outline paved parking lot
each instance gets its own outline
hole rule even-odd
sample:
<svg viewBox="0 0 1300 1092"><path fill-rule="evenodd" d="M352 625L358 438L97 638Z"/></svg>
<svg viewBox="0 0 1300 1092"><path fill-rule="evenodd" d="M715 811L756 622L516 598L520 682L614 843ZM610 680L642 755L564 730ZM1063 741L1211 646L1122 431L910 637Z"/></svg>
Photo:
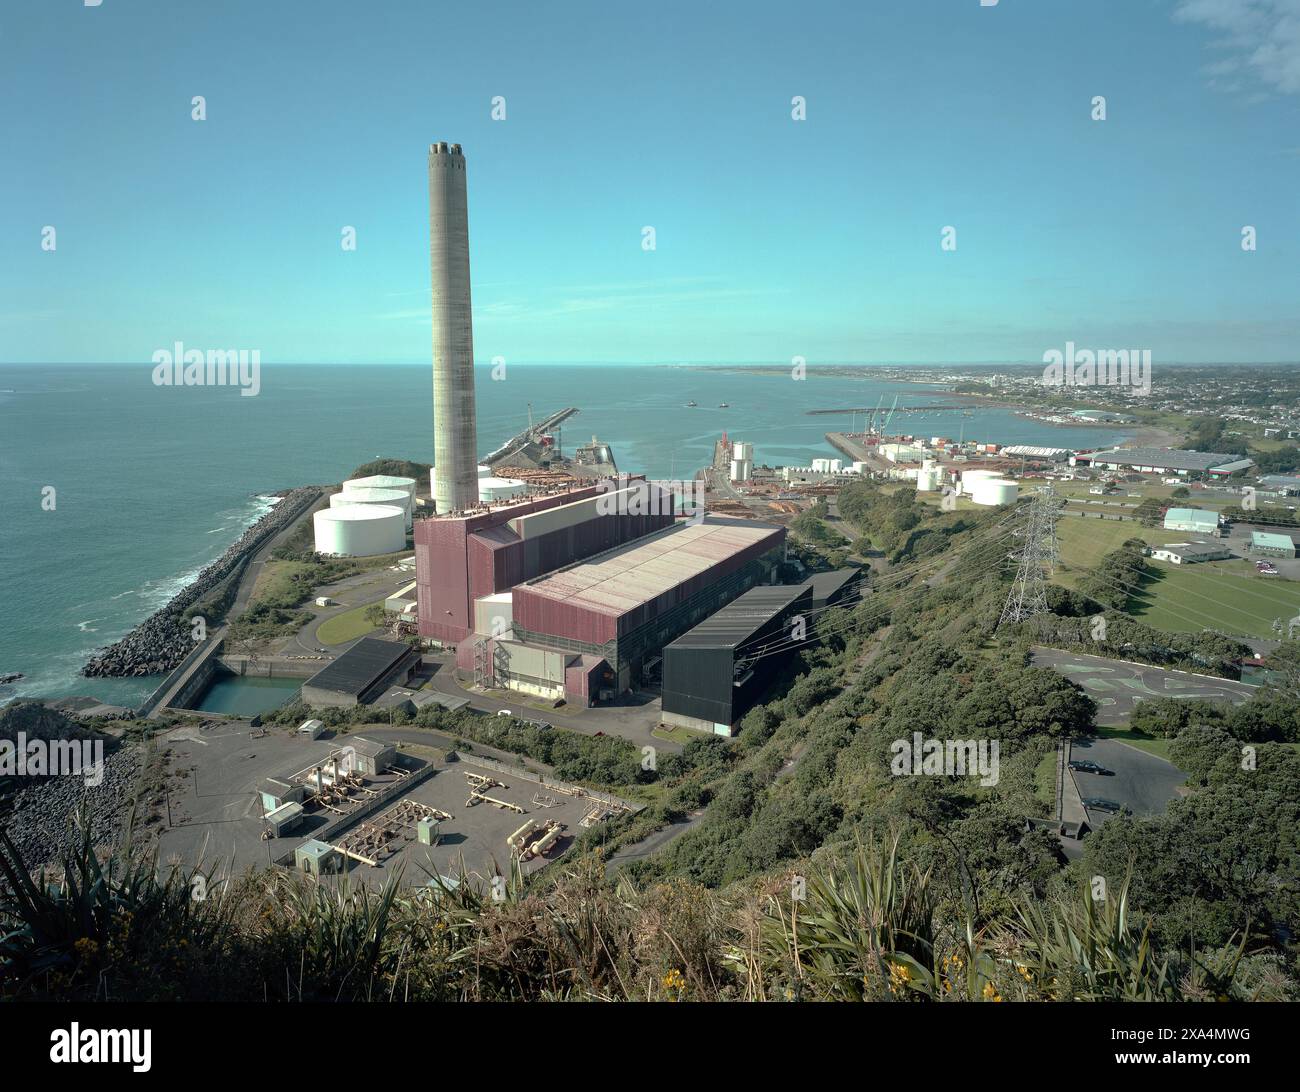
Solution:
<svg viewBox="0 0 1300 1092"><path fill-rule="evenodd" d="M1258 689L1240 682L1187 672L1160 668L1108 658L1039 647L1033 649L1033 664L1053 668L1082 687L1098 704L1096 724L1107 727L1126 723L1140 700L1156 697L1200 699L1242 704Z"/></svg>
<svg viewBox="0 0 1300 1092"><path fill-rule="evenodd" d="M1113 772L1108 775L1071 771L1081 798L1099 797L1125 804L1137 815L1161 814L1186 778L1185 773L1167 761L1116 740L1098 739L1075 739L1071 746L1071 759L1095 762ZM1114 815L1099 809L1087 809L1088 823L1095 831Z"/></svg>
<svg viewBox="0 0 1300 1092"><path fill-rule="evenodd" d="M1300 580L1300 559L1291 559L1268 557L1250 552L1250 547L1253 531L1262 531L1287 535L1294 540L1300 536L1300 530L1268 525L1254 525L1243 522L1233 524L1226 539L1226 545L1233 550L1234 555L1247 559L1252 565L1259 560L1267 560L1272 562L1278 570L1277 576L1257 577L1264 580Z"/></svg>

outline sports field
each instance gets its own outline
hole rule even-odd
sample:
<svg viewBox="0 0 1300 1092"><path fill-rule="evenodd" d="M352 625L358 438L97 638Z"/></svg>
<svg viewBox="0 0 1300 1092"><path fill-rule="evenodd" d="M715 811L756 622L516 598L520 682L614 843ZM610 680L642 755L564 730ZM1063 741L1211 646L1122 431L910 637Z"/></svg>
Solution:
<svg viewBox="0 0 1300 1092"><path fill-rule="evenodd" d="M1258 575L1249 561L1239 559L1182 566L1159 561L1148 562L1156 576L1147 581L1136 600L1132 616L1154 628L1174 632L1196 632L1213 628L1233 635L1273 638L1273 620L1287 620L1300 613L1300 582ZM1063 515L1057 525L1062 565L1054 580L1073 588L1085 572L1129 538L1139 538L1151 545L1188 541L1189 534L1142 526L1132 521L1111 521Z"/></svg>
<svg viewBox="0 0 1300 1092"><path fill-rule="evenodd" d="M1257 575L1248 561L1235 560L1200 564L1193 566L1175 566L1158 562L1151 563L1160 575L1147 583L1137 598L1140 604L1133 612L1135 617L1146 624L1162 630L1193 632L1208 628L1236 635L1269 638L1276 636L1271 626L1276 618L1285 622L1300 612L1300 583Z"/></svg>

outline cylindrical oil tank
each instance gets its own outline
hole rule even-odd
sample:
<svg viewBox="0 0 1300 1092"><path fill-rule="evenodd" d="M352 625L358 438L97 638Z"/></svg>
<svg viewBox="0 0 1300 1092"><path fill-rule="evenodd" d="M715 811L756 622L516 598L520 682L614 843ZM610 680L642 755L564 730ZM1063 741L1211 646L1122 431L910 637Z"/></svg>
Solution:
<svg viewBox="0 0 1300 1092"><path fill-rule="evenodd" d="M747 459L740 459L732 458L730 470L730 479L733 481L748 481L752 476L752 462Z"/></svg>
<svg viewBox="0 0 1300 1092"><path fill-rule="evenodd" d="M403 489L411 499L413 504L416 491L416 482L413 478L389 475L371 475L364 477L356 478L343 482L342 489L344 493L348 493L355 489L381 488L388 489Z"/></svg>
<svg viewBox="0 0 1300 1092"><path fill-rule="evenodd" d="M1008 480L995 478L981 480L975 483L971 497L972 501L976 504L990 506L1007 505L1015 502L1018 494L1018 486L1016 482Z"/></svg>
<svg viewBox="0 0 1300 1092"><path fill-rule="evenodd" d="M967 494L973 494L976 484L982 480L997 479L1001 476L999 472L990 470L973 469L963 471L961 478L961 492Z"/></svg>
<svg viewBox="0 0 1300 1092"><path fill-rule="evenodd" d="M752 461L753 457L753 447L752 443L746 442L734 442L732 449L732 457L733 461Z"/></svg>
<svg viewBox="0 0 1300 1092"><path fill-rule="evenodd" d="M412 527L413 513L413 499L403 489L376 488L355 488L345 492L332 495L329 502L332 508L355 504L382 504L398 506L404 509L407 530Z"/></svg>
<svg viewBox="0 0 1300 1092"><path fill-rule="evenodd" d="M934 467L923 467L918 473L916 488L918 492L926 492L935 491L937 487L937 473Z"/></svg>
<svg viewBox="0 0 1300 1092"><path fill-rule="evenodd" d="M353 504L327 508L316 512L313 517L316 553L345 556L372 556L402 551L406 544L406 515L404 509L396 505L370 504Z"/></svg>
<svg viewBox="0 0 1300 1092"><path fill-rule="evenodd" d="M523 495L527 490L527 485L523 481L491 476L478 478L479 501L483 503L490 503L502 501Z"/></svg>

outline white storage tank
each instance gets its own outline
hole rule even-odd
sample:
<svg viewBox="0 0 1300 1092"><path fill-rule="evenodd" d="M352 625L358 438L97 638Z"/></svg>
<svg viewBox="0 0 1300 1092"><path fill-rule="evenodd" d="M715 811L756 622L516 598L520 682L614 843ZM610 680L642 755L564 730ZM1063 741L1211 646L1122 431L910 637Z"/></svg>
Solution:
<svg viewBox="0 0 1300 1092"><path fill-rule="evenodd" d="M988 506L995 506L1011 504L1016 501L1018 493L1018 486L1016 482L1003 479L994 478L978 480L974 485L971 495L972 503Z"/></svg>
<svg viewBox="0 0 1300 1092"><path fill-rule="evenodd" d="M370 556L399 552L406 547L406 517L404 509L396 505L370 504L354 504L322 509L313 515L315 549L318 553L342 556Z"/></svg>
<svg viewBox="0 0 1300 1092"><path fill-rule="evenodd" d="M490 503L508 500L523 495L527 490L527 484L519 480L490 476L478 478L479 501L483 503Z"/></svg>
<svg viewBox="0 0 1300 1092"><path fill-rule="evenodd" d="M752 462L747 459L739 459L733 458L730 465L730 480L735 481L748 481L752 476Z"/></svg>
<svg viewBox="0 0 1300 1092"><path fill-rule="evenodd" d="M392 488L366 487L357 487L344 492L332 495L330 499L330 507L340 507L352 504L381 504L397 506L404 509L407 530L411 529L413 521L413 499L405 490Z"/></svg>
<svg viewBox="0 0 1300 1092"><path fill-rule="evenodd" d="M1000 479L1001 475L998 471L974 469L962 471L961 480L961 492L967 494L973 494L977 483L982 480Z"/></svg>
<svg viewBox="0 0 1300 1092"><path fill-rule="evenodd" d="M752 444L748 442L734 442L732 449L732 457L733 461L747 461L752 462L753 456L753 451Z"/></svg>
<svg viewBox="0 0 1300 1092"><path fill-rule="evenodd" d="M358 489L380 488L385 489L403 489L411 499L413 506L416 490L416 479L401 476L383 475L372 475L348 480L342 483L342 489L345 494Z"/></svg>
<svg viewBox="0 0 1300 1092"><path fill-rule="evenodd" d="M916 488L918 492L928 492L937 490L938 473L934 467L924 467L918 471Z"/></svg>

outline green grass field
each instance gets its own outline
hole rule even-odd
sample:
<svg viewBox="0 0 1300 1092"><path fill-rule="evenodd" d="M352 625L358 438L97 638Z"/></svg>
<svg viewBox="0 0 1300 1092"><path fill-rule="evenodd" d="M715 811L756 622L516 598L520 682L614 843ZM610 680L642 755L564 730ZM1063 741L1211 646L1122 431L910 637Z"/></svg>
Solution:
<svg viewBox="0 0 1300 1092"><path fill-rule="evenodd" d="M1289 619L1300 611L1300 584L1277 577L1258 576L1249 561L1233 560L1178 567L1164 562L1150 562L1160 576L1147 582L1138 596L1133 616L1148 625L1171 632L1194 632L1207 627L1242 636L1273 638L1272 623L1276 618Z"/></svg>
<svg viewBox="0 0 1300 1092"><path fill-rule="evenodd" d="M1197 632L1209 628L1240 636L1273 637L1272 624L1275 618L1288 619L1300 612L1300 583L1258 575L1249 561L1239 559L1182 566L1160 561L1148 561L1155 576L1146 582L1136 599L1132 615L1148 626L1170 632ZM1062 565L1054 580L1062 585L1073 588L1088 569L1095 567L1106 553L1118 548L1127 538L1137 537L1154 546L1188 540L1189 534L1142 526L1131 521L1103 521L1066 515L1057 524Z"/></svg>
<svg viewBox="0 0 1300 1092"><path fill-rule="evenodd" d="M1057 758L1057 751L1053 747L1043 756L1035 770L1034 785L1035 796L1050 810L1055 804Z"/></svg>
<svg viewBox="0 0 1300 1092"><path fill-rule="evenodd" d="M1169 542L1186 541L1186 534L1165 531L1161 528L1149 528L1132 521L1106 520L1080 517L1074 514L1066 514L1056 523L1062 568L1057 581L1072 587L1083 572L1096 566L1104 555L1118 549L1128 538L1139 538L1150 545L1159 545Z"/></svg>
<svg viewBox="0 0 1300 1092"><path fill-rule="evenodd" d="M1096 735L1101 738L1119 740L1143 751L1164 759L1169 760L1169 750L1172 740L1154 737L1144 733L1122 727L1097 727Z"/></svg>
<svg viewBox="0 0 1300 1092"><path fill-rule="evenodd" d="M669 728L661 725L651 730L652 736L662 739L676 742L684 745L702 736L708 738L704 733L680 726Z"/></svg>
<svg viewBox="0 0 1300 1092"><path fill-rule="evenodd" d="M367 604L341 613L321 624L317 631L317 637L323 645L328 646L339 644L369 634L377 628L365 617L373 604Z"/></svg>

